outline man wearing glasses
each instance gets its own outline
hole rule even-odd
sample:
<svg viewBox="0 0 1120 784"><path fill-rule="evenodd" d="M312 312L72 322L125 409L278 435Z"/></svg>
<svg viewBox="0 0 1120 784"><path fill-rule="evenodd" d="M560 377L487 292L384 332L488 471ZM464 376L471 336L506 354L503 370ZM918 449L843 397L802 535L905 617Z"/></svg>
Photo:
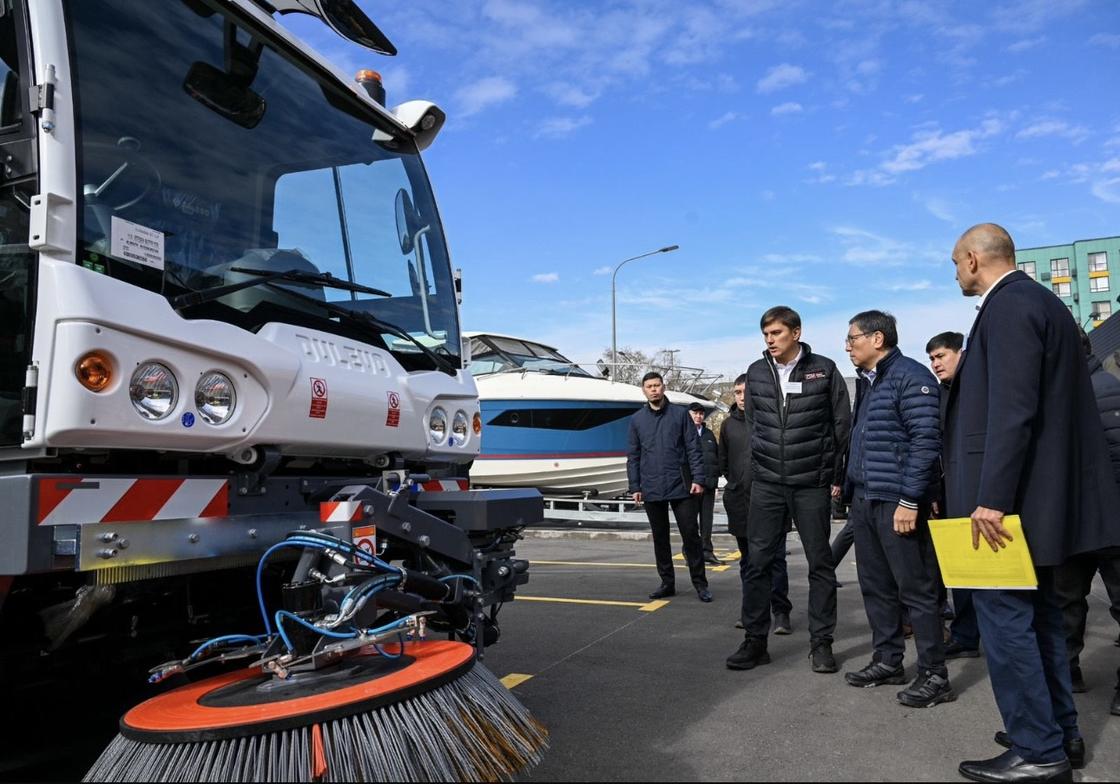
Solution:
<svg viewBox="0 0 1120 784"><path fill-rule="evenodd" d="M819 673L835 673L838 668L831 649L836 620L836 589L834 564L829 546L831 495L839 495L849 434L851 412L847 387L834 362L801 343L801 318L793 309L779 305L763 314L760 324L767 349L747 370L744 416L751 425L752 492L747 522L748 558L743 577L743 608L744 642L725 662L729 669L748 669L771 662L766 643L770 630L771 570L780 547L784 549L787 522L793 517L809 567L809 621L811 669Z"/></svg>
<svg viewBox="0 0 1120 784"><path fill-rule="evenodd" d="M851 504L849 519L854 534L859 581L872 634L874 654L869 665L844 675L849 685L862 688L905 683L903 614L908 611L918 653L918 674L910 686L896 694L900 704L922 709L957 699L948 679L940 616L939 587L934 575L937 567L928 526L929 506L937 489L940 430L939 389L936 379L921 363L900 354L895 317L874 309L858 314L851 319L845 348L858 373L856 400L844 494Z"/></svg>

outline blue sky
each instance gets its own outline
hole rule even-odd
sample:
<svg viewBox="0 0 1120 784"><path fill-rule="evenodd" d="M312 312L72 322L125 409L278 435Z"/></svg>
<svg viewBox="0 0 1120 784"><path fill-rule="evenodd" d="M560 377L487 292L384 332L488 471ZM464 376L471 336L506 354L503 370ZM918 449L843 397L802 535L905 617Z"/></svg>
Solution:
<svg viewBox="0 0 1120 784"><path fill-rule="evenodd" d="M675 243L681 250L630 263L618 274L618 343L647 351L679 348L678 361L735 376L763 350L757 319L771 305L788 304L801 312L806 341L851 373L841 345L850 316L876 306L897 315L903 351L920 356L927 338L946 329L968 330L975 303L960 296L949 259L954 240L971 224L993 220L1008 228L1021 248L1120 234L1120 4L1114 0L1022 0L1008 3L754 0L630 0L566 3L537 0L413 0L405 5L358 0L401 51L392 59L350 45L310 18L285 17L285 23L348 72L369 66L383 73L390 106L411 98L432 99L448 113L448 123L425 158L438 197L454 264L464 270L464 329L506 332L551 343L576 360L593 360L611 341L611 268L627 257Z"/></svg>

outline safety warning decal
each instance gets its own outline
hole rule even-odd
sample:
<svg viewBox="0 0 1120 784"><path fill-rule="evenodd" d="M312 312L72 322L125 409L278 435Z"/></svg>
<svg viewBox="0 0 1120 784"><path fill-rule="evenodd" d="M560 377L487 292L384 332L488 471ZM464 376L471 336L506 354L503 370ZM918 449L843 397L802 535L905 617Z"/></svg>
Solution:
<svg viewBox="0 0 1120 784"><path fill-rule="evenodd" d="M326 380L318 378L311 378L311 399L309 415L310 418L316 418L325 419L327 413L328 403L328 393Z"/></svg>
<svg viewBox="0 0 1120 784"><path fill-rule="evenodd" d="M386 422L386 427L398 427L400 420L400 400L399 393L391 391L387 393L388 399L388 406Z"/></svg>
<svg viewBox="0 0 1120 784"><path fill-rule="evenodd" d="M372 555L376 555L376 526L355 526L352 530L352 540L354 545Z"/></svg>

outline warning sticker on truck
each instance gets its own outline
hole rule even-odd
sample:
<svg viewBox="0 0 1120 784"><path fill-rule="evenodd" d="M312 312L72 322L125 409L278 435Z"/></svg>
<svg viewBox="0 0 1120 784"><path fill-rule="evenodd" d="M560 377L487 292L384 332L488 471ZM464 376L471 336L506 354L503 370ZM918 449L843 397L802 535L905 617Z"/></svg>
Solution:
<svg viewBox="0 0 1120 784"><path fill-rule="evenodd" d="M316 418L325 419L327 413L328 403L328 393L326 380L318 378L311 378L311 397L309 417Z"/></svg>
<svg viewBox="0 0 1120 784"><path fill-rule="evenodd" d="M164 233L112 215L111 224L111 255L162 271L165 267L164 256Z"/></svg>
<svg viewBox="0 0 1120 784"><path fill-rule="evenodd" d="M400 400L399 393L391 391L387 393L388 399L388 406L386 422L386 427L398 427L400 420Z"/></svg>

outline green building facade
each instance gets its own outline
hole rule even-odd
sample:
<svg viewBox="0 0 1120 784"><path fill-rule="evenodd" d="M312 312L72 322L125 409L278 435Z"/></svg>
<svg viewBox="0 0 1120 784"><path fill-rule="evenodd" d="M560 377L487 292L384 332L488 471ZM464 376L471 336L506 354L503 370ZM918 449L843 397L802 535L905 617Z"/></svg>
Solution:
<svg viewBox="0 0 1120 784"><path fill-rule="evenodd" d="M1120 293L1120 236L1075 241L1071 244L1020 249L1016 250L1016 260L1018 268L1052 290L1070 309L1077 322L1088 331L1109 317L1118 308L1117 298Z"/></svg>

